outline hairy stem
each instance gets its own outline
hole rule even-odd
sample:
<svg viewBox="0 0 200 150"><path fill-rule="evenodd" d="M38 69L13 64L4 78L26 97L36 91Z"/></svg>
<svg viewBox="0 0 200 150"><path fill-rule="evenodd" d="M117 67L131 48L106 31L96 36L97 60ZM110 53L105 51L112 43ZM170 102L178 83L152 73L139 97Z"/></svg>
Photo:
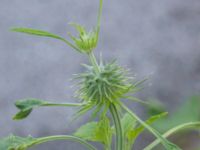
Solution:
<svg viewBox="0 0 200 150"><path fill-rule="evenodd" d="M115 105L113 104L111 104L109 108L112 115L112 119L113 117L116 133L116 150L123 150L123 134L122 130L121 123L118 112Z"/></svg>
<svg viewBox="0 0 200 150"><path fill-rule="evenodd" d="M96 150L96 148L90 144L88 143L84 140L80 138L74 136L66 135L58 135L54 136L51 136L39 138L33 145L30 146L36 145L40 145L39 144L51 141L60 140L69 140L77 142L83 145L89 149L90 150Z"/></svg>

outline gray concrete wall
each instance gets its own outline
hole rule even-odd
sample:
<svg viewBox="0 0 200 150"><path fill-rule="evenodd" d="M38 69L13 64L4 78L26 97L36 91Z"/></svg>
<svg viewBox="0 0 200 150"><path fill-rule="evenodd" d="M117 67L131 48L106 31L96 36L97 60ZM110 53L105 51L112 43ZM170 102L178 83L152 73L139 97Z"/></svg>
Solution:
<svg viewBox="0 0 200 150"><path fill-rule="evenodd" d="M46 30L67 37L67 31L75 31L67 24L70 22L77 22L83 24L88 27L92 27L95 24L98 5L98 0L10 0L1 0L0 3L0 128L0 138L12 133L24 136L30 134L36 137L54 134L60 134L71 133L71 128L72 130L87 119L81 119L68 126L67 122L75 111L74 109L60 108L44 108L36 110L30 117L22 121L16 122L11 119L13 114L17 111L13 104L15 100L30 97L53 100L60 102L72 102L76 100L72 98L74 89L69 87L73 84L69 79L72 78L72 74L77 73L83 70L79 63L87 63L87 59L70 48L63 43L55 40L28 36L17 33L13 33L8 30L12 27L31 27ZM200 1L198 0L128 0L104 0L104 6L100 41L96 54L102 53L105 59L109 60L116 57L122 66L129 67L133 73L137 74L138 79L148 76L151 78L145 85L145 89L137 95L142 98L154 97L161 100L168 106L169 110L175 109L177 105L193 94L199 94L200 87ZM81 150L83 147L70 142L63 143L57 142L56 147L52 144L49 145L45 144L34 149L52 150L57 149L69 149L73 148ZM139 108L137 111L142 112Z"/></svg>

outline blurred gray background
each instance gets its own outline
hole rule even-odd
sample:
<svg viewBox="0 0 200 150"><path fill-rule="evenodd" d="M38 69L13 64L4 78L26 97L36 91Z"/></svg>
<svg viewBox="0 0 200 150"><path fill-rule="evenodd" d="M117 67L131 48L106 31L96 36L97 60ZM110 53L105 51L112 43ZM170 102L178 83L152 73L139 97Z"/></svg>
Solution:
<svg viewBox="0 0 200 150"><path fill-rule="evenodd" d="M18 99L33 97L48 100L55 100L59 102L72 102L76 100L73 97L74 88L69 87L73 84L69 79L73 77L72 74L82 72L83 70L79 63L88 63L86 57L79 54L61 42L56 40L25 35L8 31L12 27L29 27L46 30L60 35L66 38L69 31L74 33L74 29L67 24L70 22L77 22L84 25L89 28L95 26L98 6L98 0L0 0L0 138L12 133L23 136L31 134L34 137L58 134L70 134L74 129L87 120L87 116L69 125L67 122L75 111L75 108L43 108L35 110L30 117L22 121L13 121L12 117L17 111L13 104ZM139 79L146 77L150 77L149 81L144 84L144 90L136 95L142 99L155 98L163 101L170 111L174 110L179 104L187 99L191 95L200 93L200 0L134 0L104 0L102 23L99 46L95 53L98 56L101 51L106 61L116 57L120 65L130 68L132 72ZM85 150L82 146L72 142L57 142L46 144L33 148L39 150L70 149ZM137 112L142 115L142 107L137 107ZM137 149L141 149L139 144Z"/></svg>

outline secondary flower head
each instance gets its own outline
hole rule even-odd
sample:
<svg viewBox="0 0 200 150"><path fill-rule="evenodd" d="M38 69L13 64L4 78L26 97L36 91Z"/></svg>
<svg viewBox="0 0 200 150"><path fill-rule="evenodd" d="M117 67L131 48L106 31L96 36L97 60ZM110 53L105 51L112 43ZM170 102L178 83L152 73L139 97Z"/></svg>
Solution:
<svg viewBox="0 0 200 150"><path fill-rule="evenodd" d="M80 52L85 53L89 53L95 48L96 48L98 40L98 30L96 29L93 30L88 32L86 30L83 26L73 23L70 24L75 27L79 34L78 37L75 37L73 36L69 33L70 36L73 41L80 51Z"/></svg>

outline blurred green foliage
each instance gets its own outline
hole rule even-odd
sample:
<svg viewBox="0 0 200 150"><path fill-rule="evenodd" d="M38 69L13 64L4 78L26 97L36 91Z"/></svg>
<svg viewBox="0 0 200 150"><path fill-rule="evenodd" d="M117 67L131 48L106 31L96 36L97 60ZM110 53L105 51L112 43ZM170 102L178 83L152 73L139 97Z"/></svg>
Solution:
<svg viewBox="0 0 200 150"><path fill-rule="evenodd" d="M162 118L152 125L154 126L154 127L163 133L171 128L184 123L191 122L200 121L200 96L193 96L187 100L179 106L177 106L177 109L173 112L169 113L169 115L163 118ZM151 104L148 108L148 112L149 116L151 116L166 111L164 105L160 102L156 100L151 100Z"/></svg>

